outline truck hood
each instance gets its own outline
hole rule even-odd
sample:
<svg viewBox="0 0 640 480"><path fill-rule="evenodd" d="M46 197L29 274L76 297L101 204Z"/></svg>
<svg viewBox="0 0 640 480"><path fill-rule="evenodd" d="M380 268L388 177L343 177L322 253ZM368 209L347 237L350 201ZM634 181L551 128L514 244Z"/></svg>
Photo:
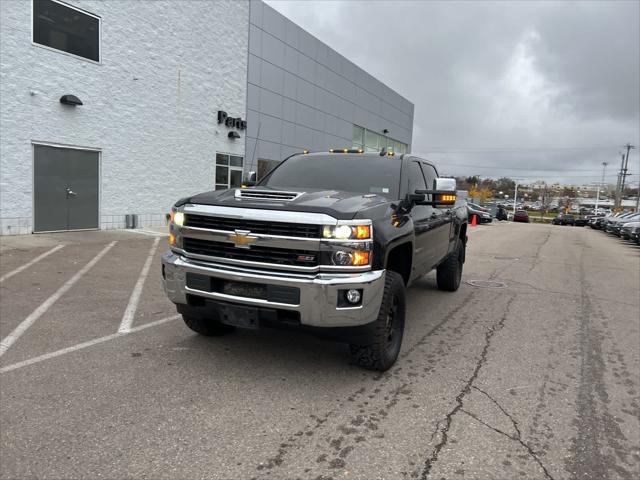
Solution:
<svg viewBox="0 0 640 480"><path fill-rule="evenodd" d="M354 218L358 211L378 205L392 202L388 198L373 194L359 194L352 192L329 190L304 190L292 188L284 190L262 187L242 189L248 191L263 191L276 192L280 191L295 192L301 194L294 199L288 201L269 199L243 198L236 198L234 189L207 192L193 196L180 203L188 203L241 208L250 208L272 210L284 210L319 213L323 213L342 220L349 220Z"/></svg>

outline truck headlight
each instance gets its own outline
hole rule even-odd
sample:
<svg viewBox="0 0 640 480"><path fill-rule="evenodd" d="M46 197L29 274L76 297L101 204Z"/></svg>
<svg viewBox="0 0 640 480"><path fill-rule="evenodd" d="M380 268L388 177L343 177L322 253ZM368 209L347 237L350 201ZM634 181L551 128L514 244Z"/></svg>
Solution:
<svg viewBox="0 0 640 480"><path fill-rule="evenodd" d="M174 224L178 226L183 226L184 224L185 218L185 214L182 212L174 210L171 210L170 215L170 223Z"/></svg>
<svg viewBox="0 0 640 480"><path fill-rule="evenodd" d="M331 260L333 265L338 266L368 266L370 262L370 251L352 250L354 251L336 250L331 256Z"/></svg>
<svg viewBox="0 0 640 480"><path fill-rule="evenodd" d="M327 239L348 240L361 240L372 239L371 235L372 231L370 223L354 224L338 223L338 225L327 225L323 227L323 238Z"/></svg>
<svg viewBox="0 0 640 480"><path fill-rule="evenodd" d="M171 247L182 248L182 242L181 227L184 225L186 218L184 213L173 208L172 209L169 216L169 244Z"/></svg>

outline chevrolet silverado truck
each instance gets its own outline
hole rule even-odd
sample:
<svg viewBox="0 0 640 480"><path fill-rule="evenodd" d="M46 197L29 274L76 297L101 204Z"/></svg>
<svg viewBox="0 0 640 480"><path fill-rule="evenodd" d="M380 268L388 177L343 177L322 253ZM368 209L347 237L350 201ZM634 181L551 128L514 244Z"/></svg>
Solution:
<svg viewBox="0 0 640 480"><path fill-rule="evenodd" d="M256 184L247 188L207 192L179 200L172 208L170 215L170 248L162 257L162 274L165 291L190 329L205 336L222 336L237 327L252 328L268 327L296 329L348 342L353 362L367 369L385 371L393 365L400 351L404 328L406 307L405 290L414 281L436 268L437 288L454 292L460 285L467 240L467 210L463 203L456 202L455 179L439 178L435 166L427 160L409 154L395 155L391 152L365 153L361 150L341 149L322 153L301 153L288 157Z"/></svg>

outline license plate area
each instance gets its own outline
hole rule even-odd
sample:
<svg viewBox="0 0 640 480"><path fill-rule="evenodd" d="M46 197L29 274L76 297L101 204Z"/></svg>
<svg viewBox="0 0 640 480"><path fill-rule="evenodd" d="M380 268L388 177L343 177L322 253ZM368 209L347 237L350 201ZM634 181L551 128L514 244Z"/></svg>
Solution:
<svg viewBox="0 0 640 480"><path fill-rule="evenodd" d="M239 327L255 329L259 328L259 312L258 308L223 304L219 304L220 321L225 324Z"/></svg>

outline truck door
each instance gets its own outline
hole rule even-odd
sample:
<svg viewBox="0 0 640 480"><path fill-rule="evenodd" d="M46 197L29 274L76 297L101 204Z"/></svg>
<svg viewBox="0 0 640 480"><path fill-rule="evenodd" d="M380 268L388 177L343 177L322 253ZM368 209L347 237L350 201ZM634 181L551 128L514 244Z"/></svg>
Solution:
<svg viewBox="0 0 640 480"><path fill-rule="evenodd" d="M431 228L433 207L425 205L415 205L412 209L410 214L414 225L415 237L413 265L412 278L420 276L426 273L430 267L430 263L432 258L431 249L433 248L431 239L432 235ZM418 161L411 160L408 164L408 174L407 178L408 184L407 193L413 193L417 190L423 190L427 189L426 182Z"/></svg>
<svg viewBox="0 0 640 480"><path fill-rule="evenodd" d="M436 266L450 252L450 242L452 235L451 229L453 224L452 209L448 208L440 208L432 207L430 219L431 245L432 258L430 260L429 268ZM421 162L422 169L427 183L428 189L435 189L435 181L438 175L434 167L426 162Z"/></svg>

